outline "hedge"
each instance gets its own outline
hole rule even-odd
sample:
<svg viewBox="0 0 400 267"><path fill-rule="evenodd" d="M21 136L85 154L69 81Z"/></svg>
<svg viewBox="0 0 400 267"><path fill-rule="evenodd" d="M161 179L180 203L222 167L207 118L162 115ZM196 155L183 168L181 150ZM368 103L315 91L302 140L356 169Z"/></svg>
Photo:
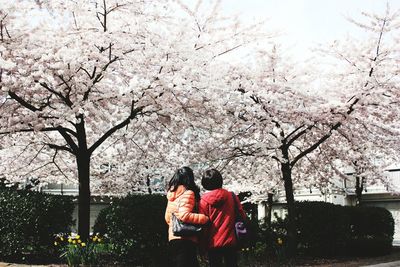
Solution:
<svg viewBox="0 0 400 267"><path fill-rule="evenodd" d="M394 230L394 221L390 212L384 208L374 207L354 207L335 205L330 203L320 202L298 202L295 205L299 252L309 255L322 256L345 255L383 255L389 253L392 245Z"/></svg>
<svg viewBox="0 0 400 267"><path fill-rule="evenodd" d="M392 245L394 230L394 221L390 212L383 208L371 207L345 207L323 202L296 202L295 207L295 217L297 225L298 254L314 256L328 256L381 255L389 253ZM115 201L107 208L101 211L95 223L94 230L102 235L106 234L111 245L111 260L129 262L133 265L156 266L164 266L167 256L167 226L164 222L164 213L167 202L165 196L157 195L129 195L126 197ZM259 230L257 239L248 244L257 255L252 255L265 262L265 256L274 255L284 259L286 244L286 220L278 220L266 229ZM262 254L263 249L268 254Z"/></svg>
<svg viewBox="0 0 400 267"><path fill-rule="evenodd" d="M17 190L9 188L0 188L0 259L10 261L33 261L54 258L56 251L54 247L54 235L63 232L69 232L72 225L73 225L72 214L74 207L71 197L48 195L37 192L26 190Z"/></svg>
<svg viewBox="0 0 400 267"><path fill-rule="evenodd" d="M168 229L164 217L165 210L167 203L166 197L162 195L128 195L127 197L113 201L111 205L101 211L94 225L94 232L106 235L111 245L111 250L112 260L128 262L133 266L137 265L146 266L164 266L167 259L167 255Z"/></svg>
<svg viewBox="0 0 400 267"><path fill-rule="evenodd" d="M392 247L392 244L394 232L394 220L391 213L386 209L378 207L347 207L350 214L352 225L351 224L352 234L348 246L354 254L361 255L380 255L389 253Z"/></svg>

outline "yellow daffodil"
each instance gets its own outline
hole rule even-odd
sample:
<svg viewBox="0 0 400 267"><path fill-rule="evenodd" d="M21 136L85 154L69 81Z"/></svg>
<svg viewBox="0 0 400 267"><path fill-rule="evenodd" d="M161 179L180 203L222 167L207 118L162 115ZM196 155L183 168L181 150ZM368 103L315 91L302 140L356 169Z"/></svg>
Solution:
<svg viewBox="0 0 400 267"><path fill-rule="evenodd" d="M80 235L76 235L75 237L76 239L80 239Z"/></svg>
<svg viewBox="0 0 400 267"><path fill-rule="evenodd" d="M83 241L81 244L82 247L85 247L86 245Z"/></svg>
<svg viewBox="0 0 400 267"><path fill-rule="evenodd" d="M81 240L77 240L78 244L79 243L83 242Z"/></svg>
<svg viewBox="0 0 400 267"><path fill-rule="evenodd" d="M68 242L71 243L72 241L71 237L70 239L69 237Z"/></svg>
<svg viewBox="0 0 400 267"><path fill-rule="evenodd" d="M100 238L98 238L98 242L101 242L102 239Z"/></svg>
<svg viewBox="0 0 400 267"><path fill-rule="evenodd" d="M98 238L97 236L96 236L91 239L95 242Z"/></svg>
<svg viewBox="0 0 400 267"><path fill-rule="evenodd" d="M282 245L283 244L283 240L280 238L278 238L277 241L278 245Z"/></svg>
<svg viewBox="0 0 400 267"><path fill-rule="evenodd" d="M56 242L54 242L54 245L57 246L59 244Z"/></svg>
<svg viewBox="0 0 400 267"><path fill-rule="evenodd" d="M59 240L64 241L64 238L62 237L59 238L61 239Z"/></svg>
<svg viewBox="0 0 400 267"><path fill-rule="evenodd" d="M76 240L73 240L72 243L75 244L76 244Z"/></svg>

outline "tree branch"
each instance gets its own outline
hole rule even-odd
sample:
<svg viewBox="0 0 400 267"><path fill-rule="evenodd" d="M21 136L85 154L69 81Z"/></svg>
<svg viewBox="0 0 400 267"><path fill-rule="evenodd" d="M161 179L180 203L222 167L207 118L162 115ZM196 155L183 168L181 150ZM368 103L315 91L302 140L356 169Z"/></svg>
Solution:
<svg viewBox="0 0 400 267"><path fill-rule="evenodd" d="M57 96L67 104L67 106L71 108L73 105L73 104L69 98L65 96L61 93L56 91L48 86L47 84L42 82L43 83L39 83L42 87L46 89L50 92L56 95ZM66 83L67 87L69 86Z"/></svg>
<svg viewBox="0 0 400 267"><path fill-rule="evenodd" d="M69 153L74 154L71 148L69 148L66 146L62 146L54 144L48 143L44 143L47 145L51 148L57 150L61 150L69 152Z"/></svg>
<svg viewBox="0 0 400 267"><path fill-rule="evenodd" d="M46 127L39 130L36 130L32 128L26 129L21 129L14 131L10 131L0 132L0 135L4 135L9 134L23 132L35 132L33 131L43 132L58 131L61 129L70 134L76 137L76 133L70 129L69 128L61 127Z"/></svg>
<svg viewBox="0 0 400 267"><path fill-rule="evenodd" d="M68 180L70 180L65 173L64 173L56 162L55 160L58 153L58 150L55 150L55 154L53 155L52 162L63 176Z"/></svg>
<svg viewBox="0 0 400 267"><path fill-rule="evenodd" d="M58 131L63 137L67 143L70 147L72 151L72 154L77 155L79 152L78 146L76 144L73 140L71 136L67 133L70 133L66 131L66 128L61 128L61 127L57 129Z"/></svg>
<svg viewBox="0 0 400 267"><path fill-rule="evenodd" d="M38 111L42 111L44 107L42 107L38 108L29 103L15 93L11 91L9 91L8 94L9 96L20 104L24 107L34 112Z"/></svg>
<svg viewBox="0 0 400 267"><path fill-rule="evenodd" d="M57 75L57 77L59 77L63 83L61 83L66 85L64 86L66 86L68 90L66 95L65 98L66 99L70 100L69 97L72 90L72 88L64 78L62 75ZM71 80L73 76L68 80L69 81Z"/></svg>
<svg viewBox="0 0 400 267"><path fill-rule="evenodd" d="M86 70L82 68L89 76L93 81L91 85L89 87L85 92L84 95L83 100L87 100L91 91L95 84L96 84L102 80L104 76L103 74L111 64L119 59L116 55L115 57L109 60L102 68L100 72L96 75L96 67L94 67L92 75L89 74ZM112 46L110 43L109 49L110 47L110 52Z"/></svg>
<svg viewBox="0 0 400 267"><path fill-rule="evenodd" d="M37 152L34 156L29 162L29 163L25 165L28 166L32 164L32 163L38 156L44 148L46 146L42 146Z"/></svg>
<svg viewBox="0 0 400 267"><path fill-rule="evenodd" d="M308 148L302 152L297 155L290 164L292 168L297 162L299 160L306 155L312 152L313 151L320 145L324 142L332 135L333 131L337 130L338 128L342 126L342 122L340 121L339 121L330 128L329 132L322 136L321 138ZM354 106L358 103L360 99L358 98L357 97L349 107L348 111L346 112L348 116L349 115L354 111Z"/></svg>
<svg viewBox="0 0 400 267"><path fill-rule="evenodd" d="M289 146L300 137L308 131L312 129L314 126L315 125L310 125L301 131L299 132L289 140L289 137L297 131L303 127L305 126L303 125L302 125L289 134L285 139L287 141L287 145Z"/></svg>
<svg viewBox="0 0 400 267"><path fill-rule="evenodd" d="M282 163L280 159L274 155L271 157L271 158L276 160L277 162Z"/></svg>
<svg viewBox="0 0 400 267"><path fill-rule="evenodd" d="M143 109L144 108L143 106L135 108L134 107L134 101L132 101L131 110L131 112L128 118L116 125L110 129L97 141L88 149L89 154L92 154L95 150L98 147L109 137L118 130L129 124L131 120L135 118Z"/></svg>

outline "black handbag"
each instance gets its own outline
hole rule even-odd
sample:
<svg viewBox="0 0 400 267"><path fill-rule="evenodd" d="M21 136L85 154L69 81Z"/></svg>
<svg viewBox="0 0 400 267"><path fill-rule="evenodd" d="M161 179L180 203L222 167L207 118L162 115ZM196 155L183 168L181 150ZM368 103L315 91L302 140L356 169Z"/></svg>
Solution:
<svg viewBox="0 0 400 267"><path fill-rule="evenodd" d="M180 220L176 217L174 213L173 212L171 217L172 225L172 230L174 235L183 237L186 236L191 236L196 235L200 233L202 229L202 225L186 223ZM182 199L179 199L178 205L178 209L179 211L180 201Z"/></svg>
<svg viewBox="0 0 400 267"><path fill-rule="evenodd" d="M184 237L182 236L192 236L197 234L201 232L202 229L201 225L192 224L188 223L185 223L180 220L172 213L172 218L171 216L172 224L173 235L178 236Z"/></svg>

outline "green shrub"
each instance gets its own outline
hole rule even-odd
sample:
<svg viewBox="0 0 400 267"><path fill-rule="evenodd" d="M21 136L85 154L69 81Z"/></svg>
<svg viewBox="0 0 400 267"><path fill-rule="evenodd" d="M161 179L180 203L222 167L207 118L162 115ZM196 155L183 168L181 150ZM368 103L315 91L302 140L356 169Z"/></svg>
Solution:
<svg viewBox="0 0 400 267"><path fill-rule="evenodd" d="M384 208L376 207L346 207L351 217L351 229L352 233L348 245L347 250L352 252L356 255L381 255L389 253L392 247L393 236L394 232L394 221L390 212Z"/></svg>
<svg viewBox="0 0 400 267"><path fill-rule="evenodd" d="M167 203L166 197L161 195L129 195L126 197L115 201L107 208L101 211L94 225L94 232L98 232L102 235L106 235L110 243L111 251L115 258L115 260L129 262L133 265L138 264L142 266L165 266L165 262L167 258L168 229L164 217L165 210Z"/></svg>
<svg viewBox="0 0 400 267"><path fill-rule="evenodd" d="M297 240L299 244L299 253L305 253L309 255L319 255L328 256L340 254L344 253L345 245L349 237L350 221L342 206L335 205L330 203L320 202L298 202L295 207L296 213L295 221L296 220L298 229L297 234Z"/></svg>
<svg viewBox="0 0 400 267"><path fill-rule="evenodd" d="M317 256L352 255L381 255L389 253L392 245L394 230L394 221L390 212L384 208L374 207L346 207L323 202L297 202L295 205L297 230L298 252L308 255Z"/></svg>
<svg viewBox="0 0 400 267"><path fill-rule="evenodd" d="M392 247L393 236L394 232L394 221L390 212L384 208L374 207L354 207L335 205L331 203L321 202L295 202L295 218L297 229L297 254L308 256L350 256L373 255L383 255L389 253ZM265 250L259 249L264 246L259 245L257 252L263 258L280 258L284 257L286 249L287 219L278 217L270 224L260 228L258 235L258 244L265 244ZM282 240L282 244L276 244L278 239Z"/></svg>
<svg viewBox="0 0 400 267"><path fill-rule="evenodd" d="M27 190L18 190L6 188L0 188L0 259L12 261L35 260L47 258L48 259L55 255L54 240L55 234L62 232L69 232L73 223L72 214L74 206L70 197L57 196L44 194Z"/></svg>

